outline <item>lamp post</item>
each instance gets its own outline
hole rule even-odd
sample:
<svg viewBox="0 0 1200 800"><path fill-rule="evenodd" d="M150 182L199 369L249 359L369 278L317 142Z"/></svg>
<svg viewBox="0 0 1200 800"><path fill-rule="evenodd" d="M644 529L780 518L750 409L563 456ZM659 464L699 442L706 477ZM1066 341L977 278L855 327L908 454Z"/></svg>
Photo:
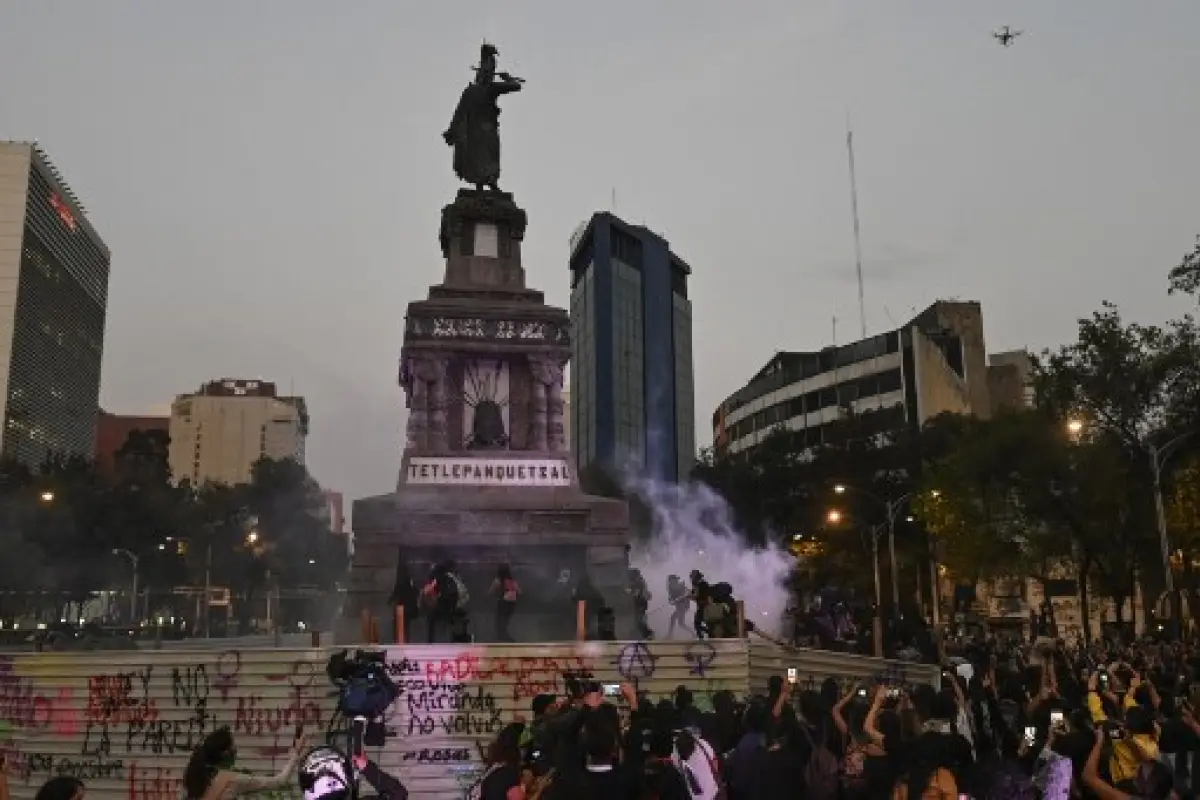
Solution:
<svg viewBox="0 0 1200 800"><path fill-rule="evenodd" d="M879 542L883 525L873 525L870 530L873 571L875 604L875 611L873 623L873 644L876 657L883 657L882 626L882 596ZM826 516L827 523L835 524L842 522L843 514L837 509L831 509Z"/></svg>
<svg viewBox="0 0 1200 800"><path fill-rule="evenodd" d="M130 625L136 624L139 559L137 555L127 549L121 548L116 548L111 551L115 555L122 555L128 558L131 564L132 570L132 580L130 604Z"/></svg>
<svg viewBox="0 0 1200 800"><path fill-rule="evenodd" d="M1151 471L1157 526L1165 585L1171 603L1172 625L1173 633L1177 639L1182 637L1182 606L1181 597L1176 587L1170 561L1170 547L1162 483L1163 472L1170 458L1178 452L1181 444L1198 431L1190 430L1179 434L1162 445L1157 445L1148 437L1135 442L1144 451L1148 458ZM1086 426L1083 420L1072 419L1067 421L1066 426L1068 433L1076 437L1083 433Z"/></svg>
<svg viewBox="0 0 1200 800"><path fill-rule="evenodd" d="M1166 588L1171 601L1172 625L1176 639L1182 638L1183 625L1181 596L1175 584L1174 576L1170 567L1170 549L1162 484L1162 473L1167 462L1178 450L1180 445L1196 431L1189 431L1176 436L1161 447L1147 440L1144 444L1151 466L1157 523L1161 555L1163 562Z"/></svg>
<svg viewBox="0 0 1200 800"><path fill-rule="evenodd" d="M913 497L914 493L909 492L891 500L886 499L866 490L849 487L843 484L834 485L834 493L843 494L853 491L881 505L885 509L889 543L888 541L890 566L892 578L893 613L897 614L899 610L899 576L895 546L895 533L896 517L903 505ZM935 609L935 619L937 613Z"/></svg>

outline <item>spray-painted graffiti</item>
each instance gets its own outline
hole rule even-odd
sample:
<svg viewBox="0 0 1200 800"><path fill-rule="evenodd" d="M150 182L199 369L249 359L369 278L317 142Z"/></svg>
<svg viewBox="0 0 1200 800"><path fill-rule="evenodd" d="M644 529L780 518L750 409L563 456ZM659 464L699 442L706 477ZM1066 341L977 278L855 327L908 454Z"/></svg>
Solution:
<svg viewBox="0 0 1200 800"><path fill-rule="evenodd" d="M54 718L54 703L50 696L35 688L31 681L14 673L14 662L11 657L3 656L0 660L0 722L8 728L35 729L45 729L51 725Z"/></svg>
<svg viewBox="0 0 1200 800"><path fill-rule="evenodd" d="M621 677L635 686L639 686L641 681L647 680L653 677L656 671L656 658L651 652L648 644L644 642L638 642L623 646L617 655L614 663Z"/></svg>
<svg viewBox="0 0 1200 800"><path fill-rule="evenodd" d="M708 669L717 658L717 652L710 640L698 640L688 644L684 652L684 661L689 664L689 674L704 679Z"/></svg>
<svg viewBox="0 0 1200 800"><path fill-rule="evenodd" d="M261 775L277 773L288 759L296 727L320 738L335 709L324 667L331 650L230 651L223 652L152 652L56 655L21 654L0 659L0 750L8 759L14 798L25 800L51 775L73 775L87 781L90 796L153 800L177 800L184 767L195 748L218 727L230 728L239 754L237 768ZM632 683L655 699L669 695L679 683L687 683L703 706L718 692L732 689L739 697L751 687L745 643L683 641L512 646L399 646L386 649L386 669L401 690L383 722L395 734L381 747L368 747L370 756L385 769L401 777L415 796L458 796L478 780L488 743L507 723L532 715L532 700L540 695L564 696L573 682ZM855 660L840 672L895 685L917 681L922 667ZM828 673L838 674L838 657L830 655L821 670L802 670L804 685L818 685ZM266 795L280 800L299 796L293 786Z"/></svg>

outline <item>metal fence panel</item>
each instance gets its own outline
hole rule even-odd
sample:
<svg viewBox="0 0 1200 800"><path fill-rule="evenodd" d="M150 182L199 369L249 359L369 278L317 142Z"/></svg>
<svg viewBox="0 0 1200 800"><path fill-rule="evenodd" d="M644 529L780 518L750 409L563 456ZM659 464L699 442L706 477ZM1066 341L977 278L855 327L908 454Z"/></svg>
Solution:
<svg viewBox="0 0 1200 800"><path fill-rule="evenodd" d="M238 768L259 775L277 772L286 762L296 725L321 741L335 710L324 668L331 648L256 649L232 647L228 649L0 654L0 745L8 756L12 797L31 798L46 779L60 773L84 779L90 797L135 800L178 800L181 778L192 751L216 728L227 725L236 737ZM481 773L481 753L492 736L518 714L529 716L532 697L542 693L563 693L565 673L581 673L603 683L633 682L656 698L668 696L679 683L688 685L703 705L717 690L728 689L740 695L765 686L767 673L781 674L792 659L755 646L752 654L745 641L728 640L708 642L674 641L492 645L415 645L386 647L390 669L403 690L386 723L400 734L370 754L383 768L402 778L415 797L461 798ZM882 662L837 654L808 653L795 662L815 676L880 671ZM294 781L263 797L299 797Z"/></svg>

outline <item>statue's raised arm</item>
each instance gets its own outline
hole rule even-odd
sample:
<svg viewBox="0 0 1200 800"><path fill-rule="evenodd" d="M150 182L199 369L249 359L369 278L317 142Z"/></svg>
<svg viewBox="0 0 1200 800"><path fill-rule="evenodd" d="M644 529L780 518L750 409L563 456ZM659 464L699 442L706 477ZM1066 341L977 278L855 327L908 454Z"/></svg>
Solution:
<svg viewBox="0 0 1200 800"><path fill-rule="evenodd" d="M520 91L524 81L505 72L497 72L496 65L497 48L487 43L481 46L480 65L475 67L476 77L463 91L448 128L442 136L453 149L453 168L458 178L482 191L486 188L499 192L500 162L500 143L498 131L498 119L500 112L497 100L500 95Z"/></svg>

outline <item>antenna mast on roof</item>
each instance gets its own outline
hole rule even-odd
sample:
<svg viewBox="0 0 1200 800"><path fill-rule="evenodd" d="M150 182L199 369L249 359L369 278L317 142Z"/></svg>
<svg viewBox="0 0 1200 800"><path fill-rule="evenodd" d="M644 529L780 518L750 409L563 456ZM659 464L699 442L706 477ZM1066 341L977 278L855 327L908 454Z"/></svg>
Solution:
<svg viewBox="0 0 1200 800"><path fill-rule="evenodd" d="M861 339L867 339L867 327L865 313L864 288L859 217L857 195L855 162L852 131L850 127L849 118L847 112L846 123L847 130L846 139L848 153L849 175L851 195L851 204L856 264L856 272L861 331Z"/></svg>

